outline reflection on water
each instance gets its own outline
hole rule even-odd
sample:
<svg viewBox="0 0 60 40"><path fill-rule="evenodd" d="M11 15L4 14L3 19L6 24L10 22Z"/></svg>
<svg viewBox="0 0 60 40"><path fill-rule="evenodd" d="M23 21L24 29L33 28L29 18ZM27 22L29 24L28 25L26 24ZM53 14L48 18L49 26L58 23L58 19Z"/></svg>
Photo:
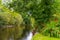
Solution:
<svg viewBox="0 0 60 40"><path fill-rule="evenodd" d="M14 40L13 35L11 35L13 36L8 39L10 40Z"/></svg>
<svg viewBox="0 0 60 40"><path fill-rule="evenodd" d="M19 40L31 40L33 36L33 34L34 33L30 32L26 34L26 36ZM12 36L11 38L8 39L10 40L14 40Z"/></svg>

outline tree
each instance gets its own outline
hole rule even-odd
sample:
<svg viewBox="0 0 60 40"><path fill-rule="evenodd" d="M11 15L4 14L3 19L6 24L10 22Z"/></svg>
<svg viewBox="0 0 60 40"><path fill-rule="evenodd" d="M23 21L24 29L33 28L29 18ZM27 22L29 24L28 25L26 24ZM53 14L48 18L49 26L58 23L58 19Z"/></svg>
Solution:
<svg viewBox="0 0 60 40"><path fill-rule="evenodd" d="M50 22L51 18L53 18L53 16L56 12L56 8L55 5L56 1L54 0L39 0L41 1L37 0L19 0L17 1L18 0L14 1L8 5L11 6L8 8L13 8L14 10L15 11L21 13L22 17L23 15L24 20L27 15L28 17L27 18L31 17L28 15L31 15L34 19L35 17L36 23L37 24L39 29L40 29L42 28L40 27L45 25L45 23Z"/></svg>
<svg viewBox="0 0 60 40"><path fill-rule="evenodd" d="M31 10L29 9L31 9L33 5L33 1L29 0L17 0L19 1L15 0L17 1L14 0L13 2L9 4L9 9L13 8L14 10L15 11L22 15L24 22L24 23L27 25L25 26L30 25L28 28L31 27L31 18L32 18L31 15ZM26 24L26 22L27 22L27 23Z"/></svg>

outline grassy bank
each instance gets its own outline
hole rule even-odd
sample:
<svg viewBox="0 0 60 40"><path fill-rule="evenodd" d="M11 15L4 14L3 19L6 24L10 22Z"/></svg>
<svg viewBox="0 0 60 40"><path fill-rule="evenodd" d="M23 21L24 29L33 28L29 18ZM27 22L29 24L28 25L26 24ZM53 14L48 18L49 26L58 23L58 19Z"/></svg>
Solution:
<svg viewBox="0 0 60 40"><path fill-rule="evenodd" d="M34 35L34 36L32 40L60 40L59 38L50 37L41 35L42 34L38 34Z"/></svg>

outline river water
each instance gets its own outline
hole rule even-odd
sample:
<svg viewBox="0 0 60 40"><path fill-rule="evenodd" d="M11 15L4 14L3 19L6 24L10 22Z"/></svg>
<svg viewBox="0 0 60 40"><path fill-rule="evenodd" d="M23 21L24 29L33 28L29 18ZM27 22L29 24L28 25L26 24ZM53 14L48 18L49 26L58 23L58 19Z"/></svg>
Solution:
<svg viewBox="0 0 60 40"><path fill-rule="evenodd" d="M33 33L31 32L30 31L28 35L27 33L27 36L21 39L24 40L31 40L33 36Z"/></svg>
<svg viewBox="0 0 60 40"><path fill-rule="evenodd" d="M26 34L26 36L19 40L32 40L33 34L34 33L30 32ZM12 36L9 40L14 40Z"/></svg>

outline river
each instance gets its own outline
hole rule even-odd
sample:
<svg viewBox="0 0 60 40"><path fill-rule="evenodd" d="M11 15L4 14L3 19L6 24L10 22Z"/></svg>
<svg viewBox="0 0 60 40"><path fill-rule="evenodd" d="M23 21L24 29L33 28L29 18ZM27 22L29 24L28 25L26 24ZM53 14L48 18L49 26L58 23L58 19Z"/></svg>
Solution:
<svg viewBox="0 0 60 40"><path fill-rule="evenodd" d="M33 33L32 32L28 32L30 33L26 35L28 36L22 38L22 40L31 40L33 36Z"/></svg>

